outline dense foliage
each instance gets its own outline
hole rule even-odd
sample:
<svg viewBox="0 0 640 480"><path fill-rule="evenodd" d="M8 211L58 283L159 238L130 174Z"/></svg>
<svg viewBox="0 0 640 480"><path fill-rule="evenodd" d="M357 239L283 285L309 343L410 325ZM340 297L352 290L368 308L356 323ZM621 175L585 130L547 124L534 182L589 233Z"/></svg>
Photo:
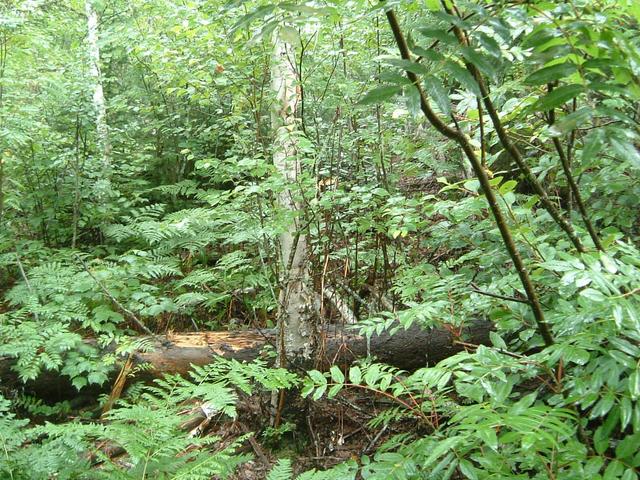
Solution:
<svg viewBox="0 0 640 480"><path fill-rule="evenodd" d="M318 463L316 471L294 468L310 442L293 452L279 444L288 424L262 425L261 438L273 437L270 479L591 478L634 480L640 473L640 5L635 0L505 1L266 2L201 0L5 0L0 6L0 473L0 479L75 478L230 478L249 460L247 431L230 439L184 431L184 412L196 403L219 418L238 419L238 398L290 392L287 402L352 406L351 397L384 398L387 406L370 413L371 451L353 451L350 461ZM464 351L409 373L368 358L350 366L285 370L263 359L248 364L218 357L186 378L171 374L151 385L131 384L106 414L99 416L110 396L99 397L100 406L35 396L31 386L44 376L67 377L82 399L103 386L107 392L130 352L151 348L150 336L176 331L265 329L278 325L291 259L279 259L282 234L308 237L308 287L316 294L317 329L358 319L353 328L368 336L415 326L448 330ZM295 124L285 126L300 169L293 182L273 161L281 143L274 124L279 100L271 85L276 69L273 51L279 41L287 45L296 87ZM479 318L493 322L489 345L473 345L461 332ZM107 443L123 450L126 460L114 461L103 448ZM285 410L301 436L308 428L306 421ZM91 15L97 17L97 43L91 41Z"/></svg>

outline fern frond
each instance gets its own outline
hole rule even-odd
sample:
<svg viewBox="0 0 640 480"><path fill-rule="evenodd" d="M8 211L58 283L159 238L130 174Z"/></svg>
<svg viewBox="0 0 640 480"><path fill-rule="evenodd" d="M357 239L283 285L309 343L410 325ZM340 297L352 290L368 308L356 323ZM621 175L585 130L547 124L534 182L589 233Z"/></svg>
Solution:
<svg viewBox="0 0 640 480"><path fill-rule="evenodd" d="M276 465L272 468L267 477L267 480L291 480L293 474L293 470L290 459L279 459Z"/></svg>

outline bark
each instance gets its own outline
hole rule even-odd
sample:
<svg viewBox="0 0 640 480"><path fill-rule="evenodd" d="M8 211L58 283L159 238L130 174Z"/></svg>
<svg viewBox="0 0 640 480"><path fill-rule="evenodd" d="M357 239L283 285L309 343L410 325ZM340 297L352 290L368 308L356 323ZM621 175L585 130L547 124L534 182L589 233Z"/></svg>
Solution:
<svg viewBox="0 0 640 480"><path fill-rule="evenodd" d="M280 236L281 277L280 284L278 327L281 334L277 343L282 365L286 356L295 356L301 354L303 358L310 358L313 350L314 329L317 307L311 286L311 279L308 267L308 255L307 236L302 230L300 217L301 205L294 199L301 167L297 141L296 108L299 98L299 90L296 84L296 73L294 64L295 52L294 48L276 33L274 37L274 52L271 71L272 79L272 87L275 97L274 107L272 113L272 127L274 131L273 154L273 161L276 168L281 173L287 184L279 199L281 207L291 215L292 219L288 230Z"/></svg>
<svg viewBox="0 0 640 480"><path fill-rule="evenodd" d="M340 313L340 315L346 324L355 324L357 321L355 314L351 308L349 307L347 303L333 287L325 285L324 288L324 296L335 310Z"/></svg>
<svg viewBox="0 0 640 480"><path fill-rule="evenodd" d="M5 32L0 32L0 129L4 128L4 111L3 107L4 89L4 76L7 60L7 51L8 37ZM4 181L5 177L4 172L4 152L0 156L0 222L2 222L4 214L4 200L5 196L4 191Z"/></svg>
<svg viewBox="0 0 640 480"><path fill-rule="evenodd" d="M96 114L96 127L99 147L102 159L103 179L108 181L110 176L111 164L111 147L106 112L106 103L103 88L103 80L100 65L100 54L98 30L98 15L92 4L92 0L85 0L85 11L87 18L87 38L90 67L90 74L94 81L93 104Z"/></svg>
<svg viewBox="0 0 640 480"><path fill-rule="evenodd" d="M402 329L392 335L385 333L372 336L370 341L350 330L332 327L321 335L319 368L325 368L332 364L347 366L356 359L366 357L368 352L379 361L407 370L413 370L428 365L432 365L464 349L448 329L424 329L414 326L406 330ZM127 381L138 380L147 381L167 373L187 375L192 365L207 365L217 355L242 361L250 361L259 357L262 349L276 340L276 329L229 332L204 332L173 334L155 338L155 350L147 352L133 352L133 375ZM79 395L68 381L55 373L47 372L25 386L27 390L50 400L73 397ZM489 344L489 333L493 326L489 321L478 320L463 331L461 338L466 344ZM0 360L0 384L17 387L19 384L11 370L11 360ZM88 395L111 389L111 383L100 388L89 388L81 392ZM147 368L134 368L143 364Z"/></svg>
<svg viewBox="0 0 640 480"><path fill-rule="evenodd" d="M4 162L2 156L0 156L0 225L2 221L4 214Z"/></svg>

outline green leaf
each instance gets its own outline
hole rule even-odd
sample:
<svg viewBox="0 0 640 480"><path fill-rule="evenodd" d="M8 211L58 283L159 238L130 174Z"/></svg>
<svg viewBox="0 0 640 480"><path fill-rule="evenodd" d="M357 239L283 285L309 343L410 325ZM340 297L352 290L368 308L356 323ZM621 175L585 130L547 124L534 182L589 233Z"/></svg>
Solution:
<svg viewBox="0 0 640 480"><path fill-rule="evenodd" d="M508 180L501 185L499 189L499 193L502 195L505 195L510 192L514 191L517 185L517 181L513 180Z"/></svg>
<svg viewBox="0 0 640 480"><path fill-rule="evenodd" d="M553 132L560 135L568 133L587 122L592 118L593 112L591 108L587 107L583 107L559 119L553 126Z"/></svg>
<svg viewBox="0 0 640 480"><path fill-rule="evenodd" d="M530 85L540 85L550 83L570 75L577 71L576 65L568 61L563 63L557 64L547 67L542 68L534 72L524 79L524 83Z"/></svg>
<svg viewBox="0 0 640 480"><path fill-rule="evenodd" d="M601 426L595 432L593 439L594 447L595 451L599 454L601 454L605 452L609 445L609 437L604 434Z"/></svg>
<svg viewBox="0 0 640 480"><path fill-rule="evenodd" d="M532 31L529 35L525 37L522 43L523 48L539 47L556 38L560 37L560 32L546 24L543 24Z"/></svg>
<svg viewBox="0 0 640 480"><path fill-rule="evenodd" d="M379 87L367 93L357 104L366 105L384 102L402 91L402 87L394 85L390 86L385 86Z"/></svg>
<svg viewBox="0 0 640 480"><path fill-rule="evenodd" d="M461 49L463 55L467 61L475 66L483 73L492 78L496 76L496 71L493 65L491 60L471 47L466 46Z"/></svg>
<svg viewBox="0 0 640 480"><path fill-rule="evenodd" d="M342 390L343 386L343 384L339 383L341 384L336 384L331 387L328 392L327 395L328 398L333 398Z"/></svg>
<svg viewBox="0 0 640 480"><path fill-rule="evenodd" d="M547 111L558 107L564 104L568 101L574 98L584 91L584 86L577 84L568 84L555 89L543 97L537 100L532 107L532 111Z"/></svg>
<svg viewBox="0 0 640 480"><path fill-rule="evenodd" d="M582 161L588 164L594 161L604 145L602 133L599 131L595 131L590 133L584 141L582 152Z"/></svg>
<svg viewBox="0 0 640 480"><path fill-rule="evenodd" d="M603 424L598 427L595 432L593 438L594 447L597 453L601 454L605 452L609 446L610 439L611 435L617 424L620 417L618 407L612 409L611 413L606 418Z"/></svg>
<svg viewBox="0 0 640 480"><path fill-rule="evenodd" d="M624 139L614 137L610 139L610 143L617 155L621 158L628 161L636 167L640 168L640 153L633 143Z"/></svg>
<svg viewBox="0 0 640 480"><path fill-rule="evenodd" d="M424 28L418 28L419 33L428 38L432 38L440 41L445 44L454 45L458 44L456 37L451 33L446 30L442 29Z"/></svg>
<svg viewBox="0 0 640 480"><path fill-rule="evenodd" d="M441 6L440 1L438 0L425 0L425 4L428 10L432 11L436 11L440 10Z"/></svg>
<svg viewBox="0 0 640 480"><path fill-rule="evenodd" d="M462 438L458 436L453 436L440 441L436 445L430 452L428 457L423 461L423 466L428 466L435 462L439 457L455 448L462 440Z"/></svg>
<svg viewBox="0 0 640 480"><path fill-rule="evenodd" d="M278 31L278 36L283 40L291 45L298 45L300 42L300 38L299 34L297 30L291 27L286 25L282 25Z"/></svg>
<svg viewBox="0 0 640 480"><path fill-rule="evenodd" d="M496 433L494 429L488 426L484 426L477 429L476 433L479 439L488 445L492 450L497 450L498 446L498 441Z"/></svg>
<svg viewBox="0 0 640 480"><path fill-rule="evenodd" d="M232 27L231 31L232 33L239 29L244 27L250 24L253 20L258 19L263 19L274 11L277 5L272 4L257 7L256 9L240 18L240 20Z"/></svg>
<svg viewBox="0 0 640 480"><path fill-rule="evenodd" d="M88 384L88 380L84 377L76 377L72 379L72 384L78 391Z"/></svg>
<svg viewBox="0 0 640 480"><path fill-rule="evenodd" d="M384 61L388 64L399 68L406 72L410 72L414 73L418 75L424 75L429 73L429 70L423 65L414 61L396 58L385 58Z"/></svg>
<svg viewBox="0 0 640 480"><path fill-rule="evenodd" d="M330 372L332 380L336 383L342 384L345 380L344 374L343 373L338 366L334 365L330 368Z"/></svg>
<svg viewBox="0 0 640 480"><path fill-rule="evenodd" d="M106 380L107 382L108 378L106 374L102 372L92 372L88 374L87 380L89 384L93 384L102 385Z"/></svg>
<svg viewBox="0 0 640 480"><path fill-rule="evenodd" d="M377 365L371 365L368 369L364 377L366 384L374 388L376 384L380 377L380 367Z"/></svg>
<svg viewBox="0 0 640 480"><path fill-rule="evenodd" d="M320 372L316 370L312 370L308 372L309 377L311 378L316 385L326 385L327 381L326 377Z"/></svg>
<svg viewBox="0 0 640 480"><path fill-rule="evenodd" d="M629 377L628 382L628 389L631 397L634 401L640 399L640 370L636 369Z"/></svg>
<svg viewBox="0 0 640 480"><path fill-rule="evenodd" d="M494 346L500 349L507 350L507 346L503 339L501 338L499 334L493 331L490 331L489 335L491 341Z"/></svg>
<svg viewBox="0 0 640 480"><path fill-rule="evenodd" d="M615 400L615 395L608 393L599 400L596 404L592 410L590 414L590 418L595 418L603 416L609 412L614 404Z"/></svg>
<svg viewBox="0 0 640 480"><path fill-rule="evenodd" d="M315 388L315 384L311 382L305 382L304 386L300 394L303 398L306 398L314 389Z"/></svg>
<svg viewBox="0 0 640 480"><path fill-rule="evenodd" d="M468 90L480 98L481 93L478 85L476 81L470 73L463 67L456 63L452 61L447 61L444 66L445 70L454 78L459 82L462 87Z"/></svg>
<svg viewBox="0 0 640 480"><path fill-rule="evenodd" d="M595 302L601 302L605 300L606 300L606 296L601 292L592 288L586 288L580 292L580 295L591 300Z"/></svg>
<svg viewBox="0 0 640 480"><path fill-rule="evenodd" d="M605 470L603 477L603 480L613 480L619 478L622 474L625 468L623 463L616 460L612 460L609 464Z"/></svg>
<svg viewBox="0 0 640 480"><path fill-rule="evenodd" d="M477 471L471 462L465 459L461 459L459 463L459 467L461 472L464 476L470 480L477 480L478 478Z"/></svg>
<svg viewBox="0 0 640 480"><path fill-rule="evenodd" d="M627 396L624 396L620 402L620 416L621 430L624 430L629 424L631 420L633 412L633 406L630 400Z"/></svg>
<svg viewBox="0 0 640 480"><path fill-rule="evenodd" d="M445 117L450 117L452 111L449 96L439 79L432 75L426 75L424 79L425 88L427 92L435 101L439 109Z"/></svg>
<svg viewBox="0 0 640 480"><path fill-rule="evenodd" d="M351 383L354 384L358 385L361 383L362 377L361 369L357 366L352 366L349 371L349 378Z"/></svg>
<svg viewBox="0 0 640 480"><path fill-rule="evenodd" d="M487 34L483 32L476 32L476 35L480 44L489 54L498 59L502 59L502 51L497 41L493 38Z"/></svg>
<svg viewBox="0 0 640 480"><path fill-rule="evenodd" d="M588 460L585 464L583 470L586 478L594 478L599 472L604 464L604 459L598 456L594 456Z"/></svg>
<svg viewBox="0 0 640 480"><path fill-rule="evenodd" d="M640 444L640 432L635 434L626 436L617 446L615 451L617 459L625 459L635 455L638 451Z"/></svg>
<svg viewBox="0 0 640 480"><path fill-rule="evenodd" d="M278 459L276 465L272 468L267 477L266 480L275 480L290 479L293 474L293 471L290 459L284 458L282 459Z"/></svg>
<svg viewBox="0 0 640 480"><path fill-rule="evenodd" d="M320 399L323 395L325 392L327 388L327 384L326 383L318 386L315 391L312 397L313 400L316 401Z"/></svg>

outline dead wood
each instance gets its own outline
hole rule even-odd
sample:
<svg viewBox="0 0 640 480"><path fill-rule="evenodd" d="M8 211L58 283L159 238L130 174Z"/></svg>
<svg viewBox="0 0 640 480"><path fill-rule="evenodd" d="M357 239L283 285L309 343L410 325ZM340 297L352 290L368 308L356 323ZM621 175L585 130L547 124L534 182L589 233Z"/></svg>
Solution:
<svg viewBox="0 0 640 480"><path fill-rule="evenodd" d="M414 326L406 330L402 328L393 335L386 332L379 335L373 335L369 342L352 330L332 327L324 331L322 344L319 350L320 359L315 366L323 369L334 363L344 367L356 359L364 358L369 354L381 362L389 364L404 370L413 370L428 365L432 365L465 348L457 341L462 340L468 344L488 344L491 322L479 320L463 330L461 336L455 335L448 328L424 329ZM149 380L167 373L186 375L192 365L207 365L216 355L241 361L250 361L258 358L265 346L275 343L275 330L244 330L246 331L177 333L154 337L154 350L146 352L132 352L134 367L126 383L135 380ZM46 399L72 398L78 394L67 380L52 372L46 372L37 379L21 387ZM21 386L11 368L11 359L0 359L0 384ZM101 393L112 389L110 384L100 389L86 390ZM144 364L146 368L134 368Z"/></svg>

